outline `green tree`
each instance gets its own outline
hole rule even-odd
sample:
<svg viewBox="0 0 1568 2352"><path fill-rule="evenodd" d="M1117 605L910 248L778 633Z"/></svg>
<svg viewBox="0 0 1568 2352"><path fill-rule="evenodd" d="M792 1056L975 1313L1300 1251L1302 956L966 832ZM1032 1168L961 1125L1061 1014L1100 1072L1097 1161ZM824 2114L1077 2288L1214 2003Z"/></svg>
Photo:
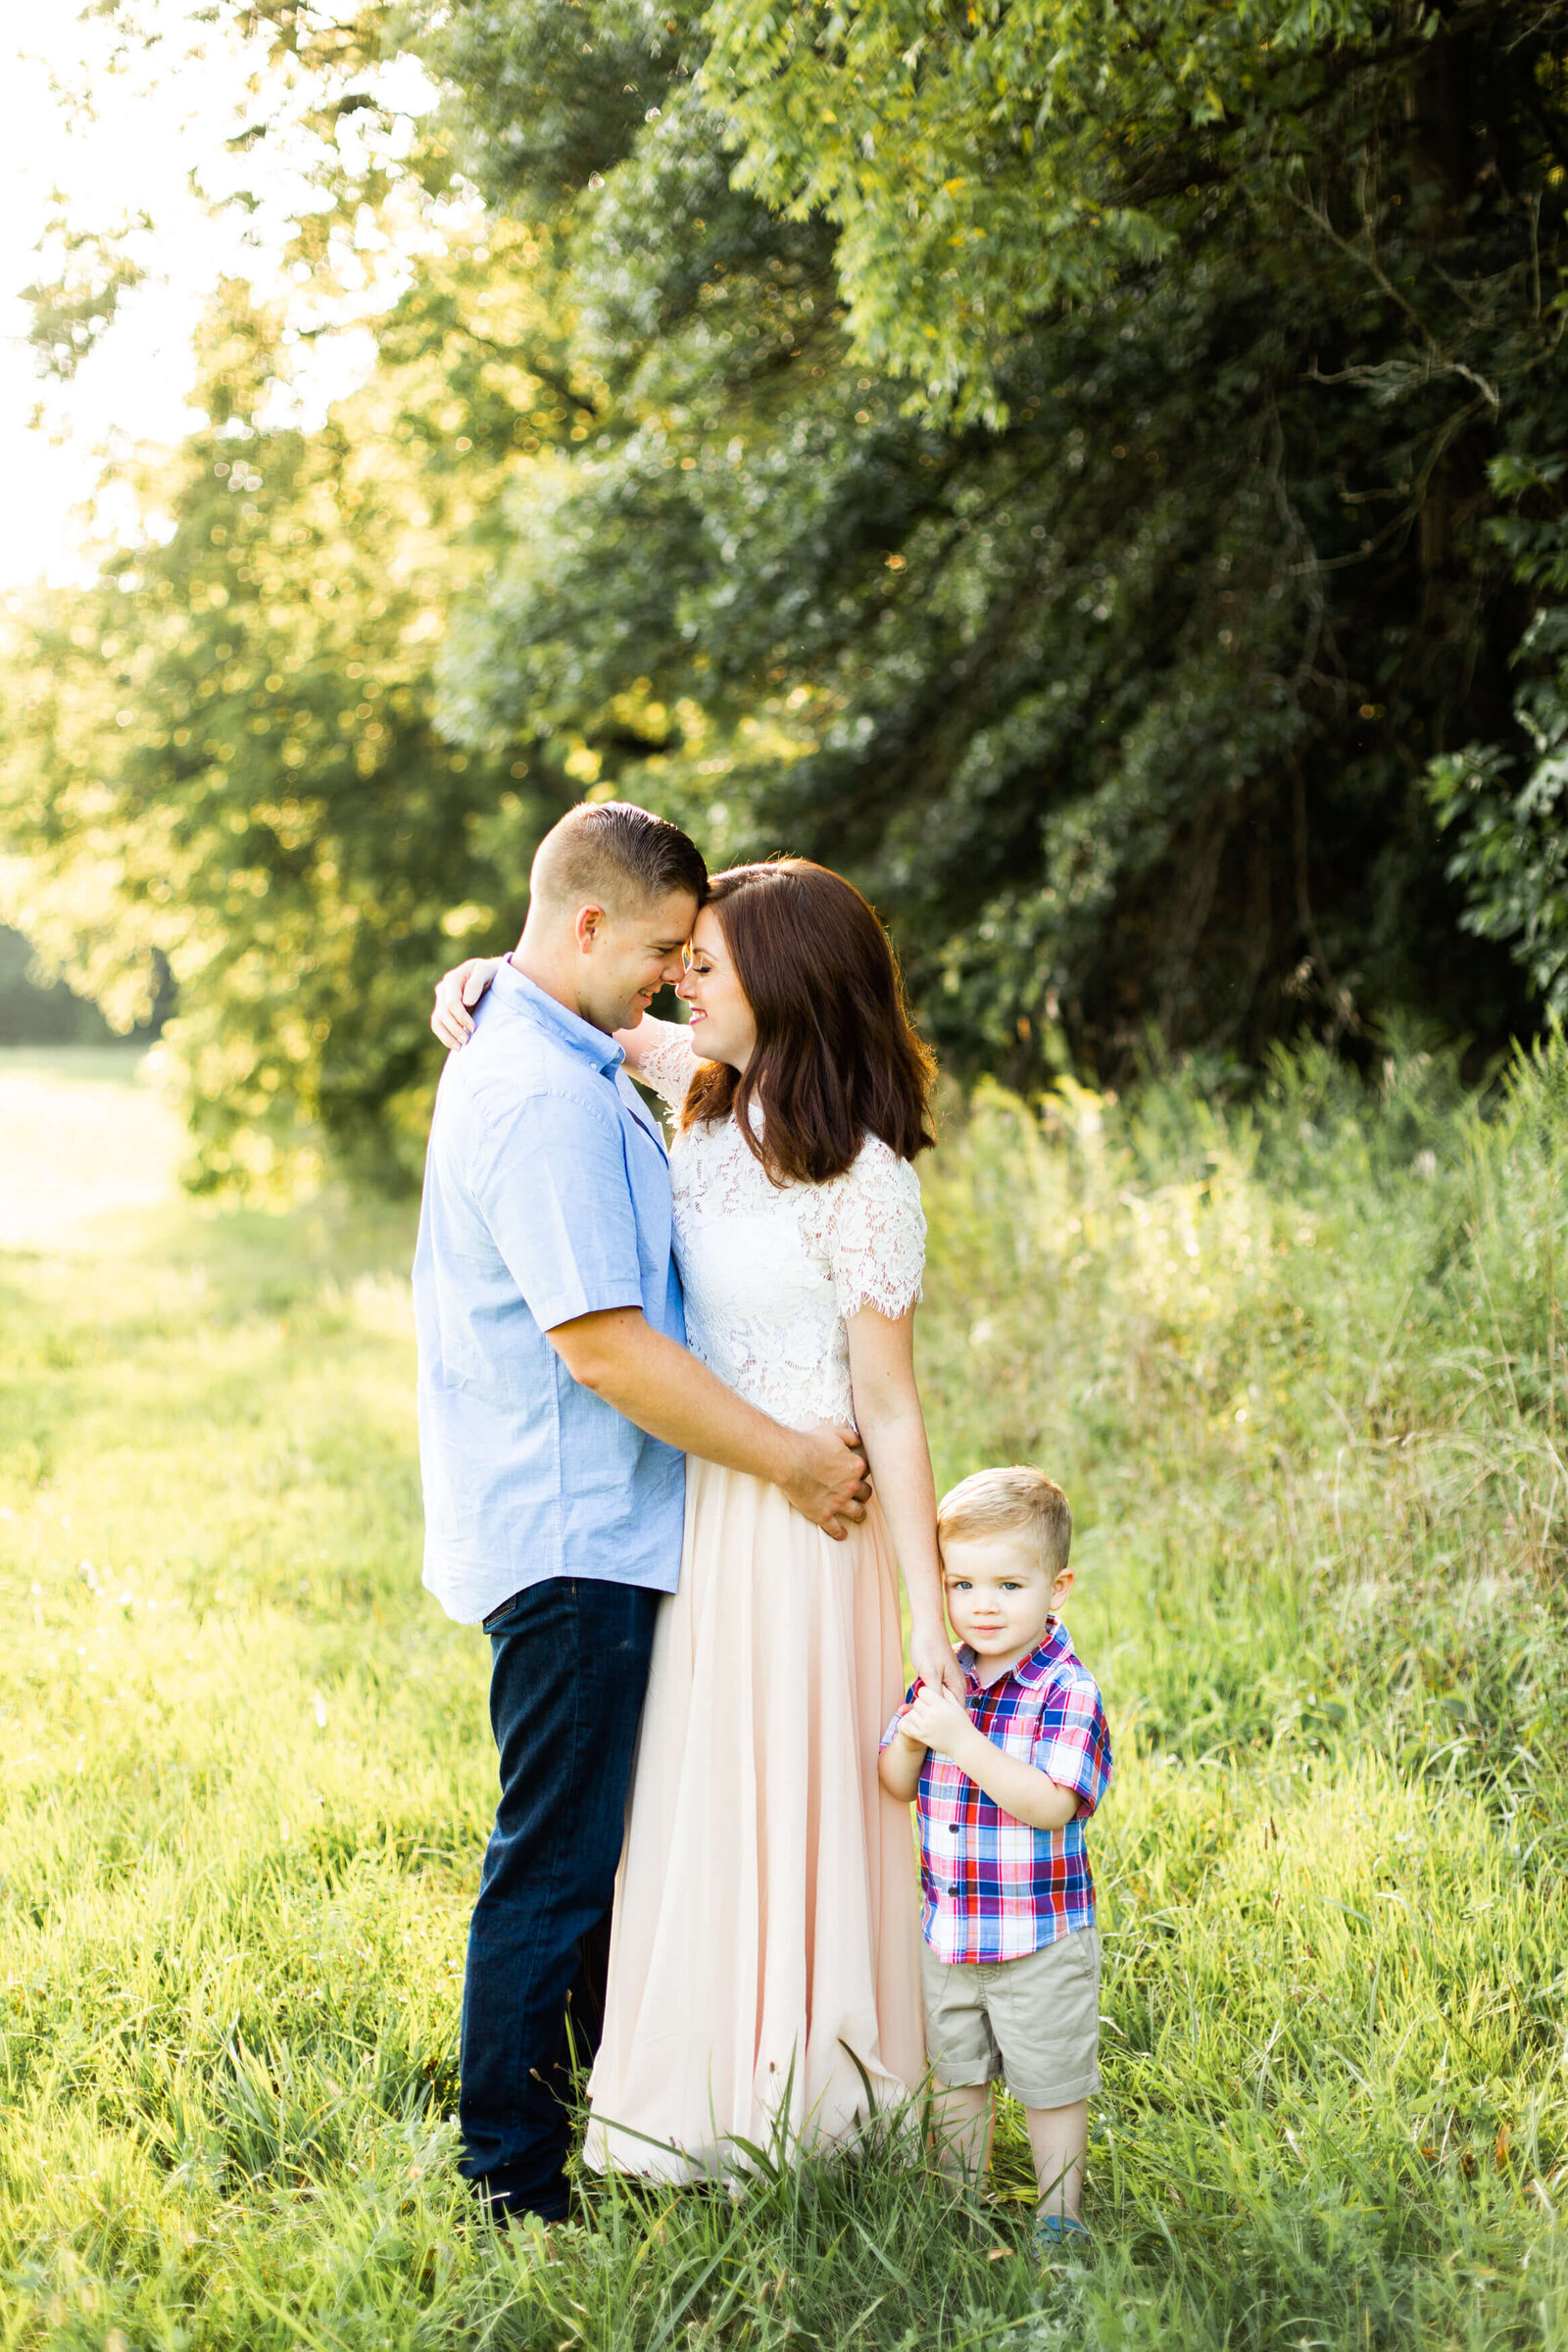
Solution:
<svg viewBox="0 0 1568 2352"><path fill-rule="evenodd" d="M1067 1050L1113 1070L1154 1022L1172 1043L1254 1060L1269 1038L1308 1018L1337 1036L1404 1005L1493 1038L1529 1018L1528 1000L1500 950L1468 941L1422 778L1454 742L1513 728L1510 664L1536 602L1495 533L1491 461L1545 455L1561 437L1562 22L1547 10L966 9L779 11L736 0L701 18L620 5L489 5L450 9L431 51L463 98L467 162L494 199L549 224L569 259L579 347L605 374L611 409L557 495L522 512L499 586L458 628L446 664L448 721L475 746L528 730L581 736L608 780L683 811L723 854L791 846L847 865L895 918L927 1012L952 1052L1028 1067Z"/></svg>
<svg viewBox="0 0 1568 2352"><path fill-rule="evenodd" d="M1441 825L1454 838L1448 872L1467 893L1463 927L1477 936L1505 943L1551 1013L1559 1020L1568 1008L1568 604L1542 603L1514 658L1521 684L1513 706L1512 742L1477 743L1434 760L1426 782ZM1568 596L1568 523L1560 495L1568 459L1507 456L1493 465L1493 482L1513 510L1495 521L1493 531L1510 558L1515 578L1548 600Z"/></svg>
<svg viewBox="0 0 1568 2352"><path fill-rule="evenodd" d="M384 323L384 358L368 383L314 433L264 421L277 402L281 320L257 311L243 285L226 286L204 331L198 397L210 419L141 494L173 527L113 557L93 592L47 599L12 650L14 707L6 831L31 858L32 931L124 1021L143 1007L159 957L173 973L180 1007L166 1036L183 1062L205 1177L263 1179L320 1137L363 1166L417 1168L429 1097L428 982L471 928L489 932L516 896L534 837L576 794L507 751L481 759L444 739L432 721L433 666L452 600L486 572L497 492L541 443L518 429L543 387L518 366L512 340L537 323L525 294L494 296L483 246L429 264Z"/></svg>
<svg viewBox="0 0 1568 2352"><path fill-rule="evenodd" d="M894 920L923 1013L953 1063L1029 1079L1070 1057L1115 1075L1150 1037L1242 1069L1302 1024L1343 1043L1408 1007L1489 1043L1531 1021L1567 967L1560 827L1565 111L1568 30L1536 0L1076 6L690 7L630 0L371 0L338 20L298 0L232 0L216 14L259 33L320 135L297 260L327 302L362 218L419 222L367 385L313 433L277 422L292 325L233 287L214 311L197 368L208 424L144 491L173 525L113 556L95 591L54 598L15 647L5 830L32 860L31 931L125 1018L161 954L173 969L205 1163L215 1180L262 1164L308 1126L367 1162L412 1164L428 1100L427 982L456 945L499 939L517 917L538 829L580 792L627 792L685 819L717 860L788 847L844 866ZM118 230L102 248L67 235L61 286L36 295L42 348L61 367L109 324L130 248ZM416 43L450 101L398 146L377 74L400 41Z"/></svg>

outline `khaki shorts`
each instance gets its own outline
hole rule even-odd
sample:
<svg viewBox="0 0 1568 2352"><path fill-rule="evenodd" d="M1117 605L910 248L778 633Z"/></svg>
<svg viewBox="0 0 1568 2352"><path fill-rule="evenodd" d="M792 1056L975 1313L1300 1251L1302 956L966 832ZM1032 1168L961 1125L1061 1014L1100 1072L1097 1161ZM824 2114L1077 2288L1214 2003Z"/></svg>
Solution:
<svg viewBox="0 0 1568 2352"><path fill-rule="evenodd" d="M1092 1926L1072 1933L1027 1956L1000 1962L948 1963L938 1958L922 1938L921 1952L928 2061L938 2081L953 2088L981 2085L1001 2077L1019 2103L1038 2110L1067 2106L1100 2090L1098 2052L1101 1957L1097 1932Z"/></svg>

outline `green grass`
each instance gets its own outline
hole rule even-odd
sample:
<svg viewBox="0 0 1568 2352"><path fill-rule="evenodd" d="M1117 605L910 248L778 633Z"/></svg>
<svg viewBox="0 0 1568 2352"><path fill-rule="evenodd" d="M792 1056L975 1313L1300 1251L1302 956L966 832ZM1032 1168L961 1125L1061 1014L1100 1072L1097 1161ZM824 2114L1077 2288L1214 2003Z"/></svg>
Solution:
<svg viewBox="0 0 1568 2352"><path fill-rule="evenodd" d="M1038 1116L983 1096L925 1176L933 1238L922 1361L940 1475L1031 1457L1064 1479L1077 1506L1075 1638L1107 1688L1119 1764L1095 1838L1106 1951L1104 2078L1090 2155L1094 2261L1041 2275L1019 2253L1029 2211L1022 2135L1004 2128L996 2198L963 2210L893 2140L836 2168L782 2160L743 2200L590 2186L579 2225L550 2237L476 2232L452 2170L455 2033L463 1940L492 1791L482 1646L419 1594L405 1213L332 1201L283 1218L139 1206L93 1225L77 1166L67 1247L0 1253L0 1910L4 2095L0 2102L0 2347L865 2347L1554 2346L1568 2344L1568 2260L1556 2217L1568 2192L1568 1724L1560 1289L1568 1055L1519 1069L1484 1122L1438 1064L1407 1055L1367 1095L1323 1063L1281 1065L1266 1102L1223 1117L1174 1079L1120 1106L1066 1094ZM74 1083L73 1152L98 1116L111 1193L124 1083L102 1071ZM20 1152L47 1157L60 1101L44 1092ZM71 1093L69 1059L28 1068Z"/></svg>

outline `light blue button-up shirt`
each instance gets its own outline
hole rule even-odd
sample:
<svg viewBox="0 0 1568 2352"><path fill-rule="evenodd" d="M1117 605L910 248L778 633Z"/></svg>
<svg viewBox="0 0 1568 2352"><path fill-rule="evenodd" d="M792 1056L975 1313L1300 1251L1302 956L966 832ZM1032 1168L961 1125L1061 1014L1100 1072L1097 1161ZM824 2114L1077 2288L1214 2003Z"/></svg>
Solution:
<svg viewBox="0 0 1568 2352"><path fill-rule="evenodd" d="M639 1306L653 1327L684 1344L681 1286L672 1259L669 1173L661 1130L622 1069L622 1050L506 963L477 1008L475 1034L449 1058L439 1086L428 1149L414 1278L425 1535L423 1582L454 1619L476 1623L521 1589L560 1574L673 1592L678 1582L684 1502L684 1459L572 1379L546 1333L588 1313Z"/></svg>

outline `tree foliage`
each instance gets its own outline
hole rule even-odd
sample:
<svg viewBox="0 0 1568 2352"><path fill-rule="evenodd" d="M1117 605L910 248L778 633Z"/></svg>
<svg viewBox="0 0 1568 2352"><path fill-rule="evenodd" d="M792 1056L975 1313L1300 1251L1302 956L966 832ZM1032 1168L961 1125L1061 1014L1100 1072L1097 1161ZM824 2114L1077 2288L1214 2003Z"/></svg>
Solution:
<svg viewBox="0 0 1568 2352"><path fill-rule="evenodd" d="M1551 1013L1559 1019L1568 1007L1568 604L1546 601L1538 610L1514 658L1521 683L1513 706L1513 743L1476 744L1435 760L1427 781L1440 822L1455 839L1447 871L1466 891L1463 928L1477 936L1505 943ZM1568 524L1558 495L1568 459L1506 457L1494 464L1493 480L1514 509L1495 523L1495 535L1511 557L1514 575L1546 599L1568 598Z"/></svg>
<svg viewBox="0 0 1568 2352"><path fill-rule="evenodd" d="M199 396L210 418L144 496L172 518L170 536L120 554L90 596L55 596L35 611L12 661L16 698L8 831L33 861L32 930L126 1022L142 1009L162 959L180 991L170 1041L184 1062L205 1176L267 1178L313 1128L367 1165L417 1167L429 1087L428 980L471 929L489 932L517 898L533 839L576 795L519 759L476 758L435 728L432 668L451 604L483 569L497 485L527 459L516 425L540 384L515 363L512 342L532 324L525 300L494 294L483 246L428 268L382 326L380 368L316 433L260 421L276 391L280 320L258 313L243 285L228 285L204 330Z"/></svg>
<svg viewBox="0 0 1568 2352"><path fill-rule="evenodd" d="M574 727L620 788L668 801L726 850L800 849L849 865L896 919L924 1004L950 1051L1028 1068L1068 1052L1113 1070L1153 1024L1174 1044L1248 1059L1303 1017L1339 1033L1406 1005L1492 1037L1529 1015L1503 958L1466 943L1423 778L1467 734L1515 732L1510 665L1539 599L1499 525L1496 464L1542 466L1562 437L1562 24L1545 10L924 8L780 10L729 0L700 20L616 6L455 8L440 57L464 94L472 167L496 198L552 220L568 245L580 342L606 373L615 408L558 498L521 515L498 591L458 632L447 666L449 721L467 739ZM570 35L606 72L548 79ZM550 85L556 108L525 115L520 94Z"/></svg>
<svg viewBox="0 0 1568 2352"><path fill-rule="evenodd" d="M712 41L700 77L740 150L739 178L775 207L836 223L838 269L856 356L923 385L931 405L993 417L1006 406L999 371L1016 335L1061 303L1092 300L1134 269L1172 258L1243 153L1313 137L1303 120L1327 103L1349 58L1389 28L1363 0L1142 0L1112 10L1069 0L985 0L961 8L937 0L782 10L769 0L720 0L705 20Z"/></svg>
<svg viewBox="0 0 1568 2352"><path fill-rule="evenodd" d="M775 5L769 0L454 0L327 12L270 0L230 11L317 92L321 208L300 223L300 266L328 281L349 223L404 206L447 225L415 250L368 385L313 435L269 422L286 327L228 290L201 358L210 417L160 490L175 525L38 624L11 830L95 921L171 956L214 1169L303 1112L370 1154L419 1128L427 976L453 940L497 939L514 923L537 828L581 791L629 793L687 820L716 860L787 848L844 866L893 919L923 1013L953 1063L1028 1078L1070 1059L1114 1075L1149 1040L1243 1067L1303 1024L1343 1043L1410 1008L1490 1045L1562 993L1568 911L1555 805L1563 768L1565 30L1539 0L1165 0ZM377 64L413 42L448 95L400 161L351 161L342 125L382 109ZM98 279L39 310L61 348ZM458 234L451 197L474 189L489 210Z"/></svg>

